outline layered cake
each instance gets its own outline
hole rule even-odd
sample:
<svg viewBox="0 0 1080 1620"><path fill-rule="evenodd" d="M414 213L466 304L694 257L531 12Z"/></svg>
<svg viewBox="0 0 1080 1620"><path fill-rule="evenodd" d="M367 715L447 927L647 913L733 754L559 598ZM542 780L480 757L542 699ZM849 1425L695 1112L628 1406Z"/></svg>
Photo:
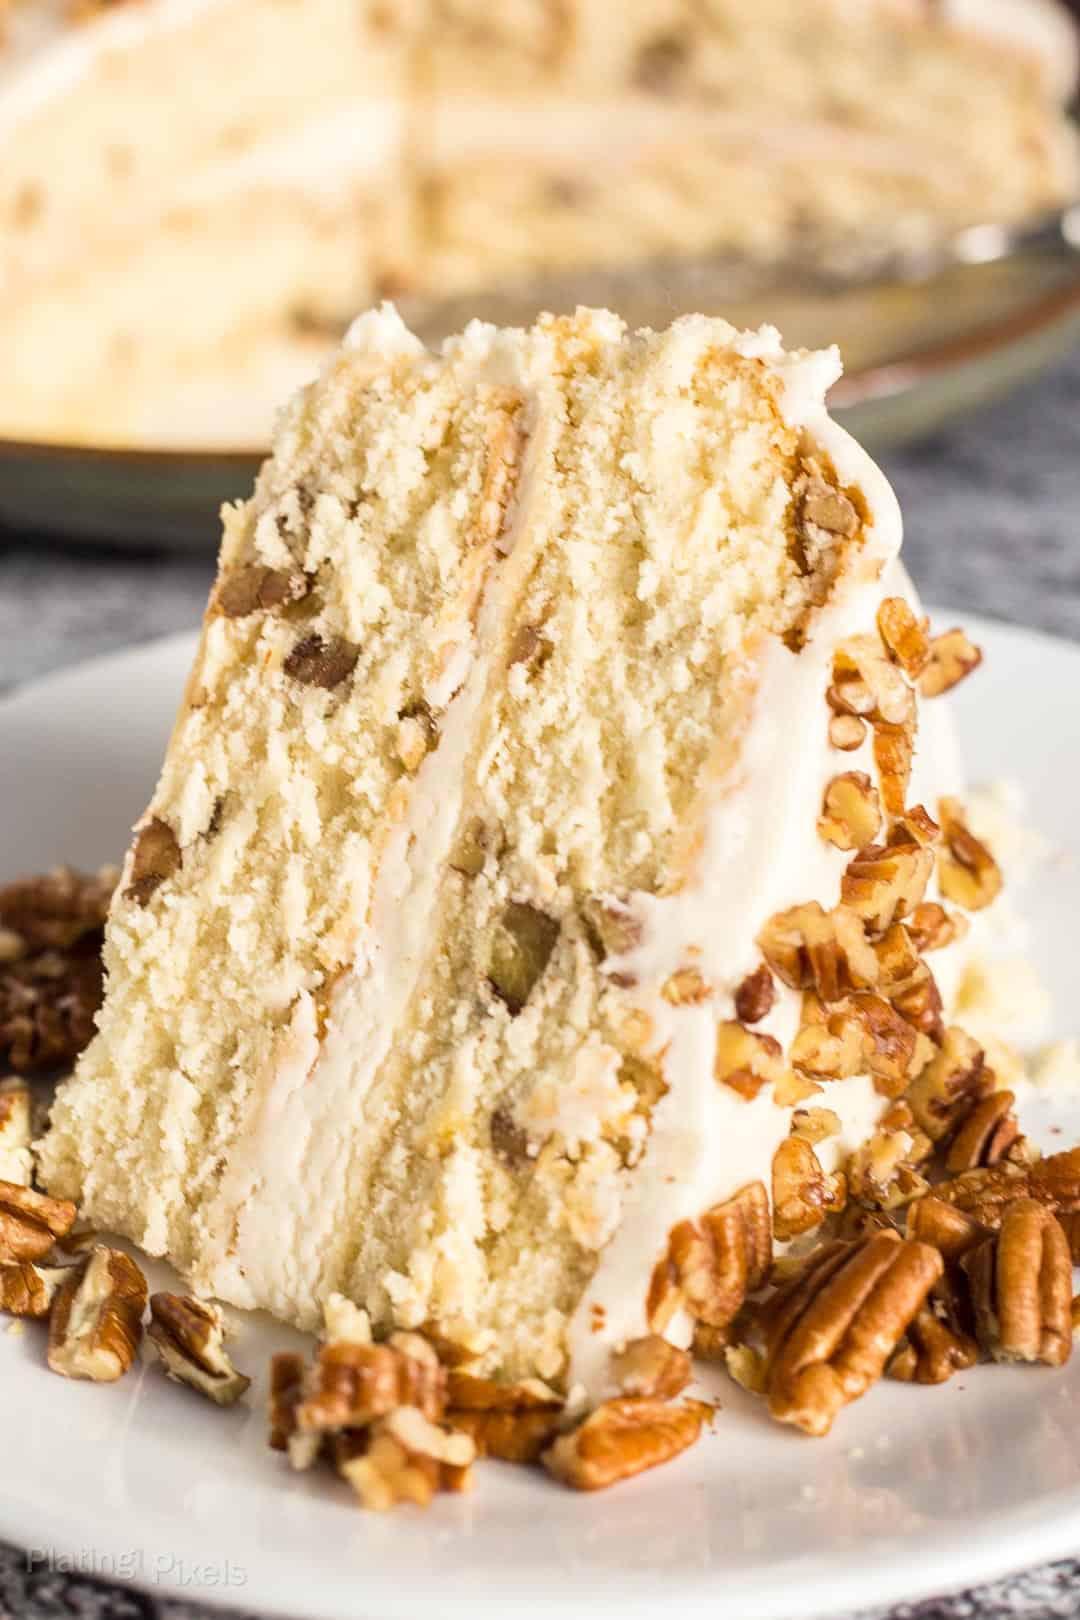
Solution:
<svg viewBox="0 0 1080 1620"><path fill-rule="evenodd" d="M768 1268L773 1240L802 1243L860 1192L924 1188L916 1167L952 1109L989 1085L979 1047L949 1021L969 922L1001 885L994 859L967 827L941 695L979 661L958 630L931 640L898 561L901 519L885 478L825 412L836 353L785 353L774 329L748 333L699 315L633 334L612 314L587 310L513 331L476 324L432 354L387 306L361 317L326 372L288 406L251 501L227 510L219 573L159 784L129 851L107 924L107 992L97 1035L58 1095L39 1165L50 1194L79 1201L84 1218L174 1262L200 1293L316 1329L332 1300L363 1307L378 1334L413 1328L468 1351L475 1372L610 1393L613 1352L648 1333L707 1350Z"/></svg>
<svg viewBox="0 0 1080 1620"><path fill-rule="evenodd" d="M750 8L738 0L632 0L613 21L607 0L520 0L510 8L472 0L98 0L10 0L0 50L0 433L102 442L261 442L273 403L315 365L330 330L382 295L463 293L556 271L714 255L844 268L923 251L970 224L1027 221L1059 206L1077 187L1075 144L1063 110L1077 78L1073 23L1053 0L771 0Z"/></svg>

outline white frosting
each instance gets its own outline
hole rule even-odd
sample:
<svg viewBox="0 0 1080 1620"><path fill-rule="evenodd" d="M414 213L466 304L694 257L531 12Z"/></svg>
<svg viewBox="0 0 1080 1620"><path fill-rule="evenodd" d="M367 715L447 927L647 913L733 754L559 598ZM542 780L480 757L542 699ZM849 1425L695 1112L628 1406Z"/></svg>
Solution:
<svg viewBox="0 0 1080 1620"><path fill-rule="evenodd" d="M650 1268L665 1250L670 1229L760 1178L769 1187L773 1154L790 1129L791 1111L773 1103L770 1087L749 1103L713 1078L716 1020L734 1016L734 990L761 959L754 938L772 913L815 899L828 909L839 901L842 871L850 858L821 839L816 823L826 784L841 769L871 768L857 753L839 757L828 743L826 695L836 643L872 627L882 597L910 589L896 561L901 539L901 516L888 482L861 449L826 416L822 388L835 369L826 356L782 356L777 335L768 328L739 340L743 351L778 363L785 374L787 411L831 458L844 482L862 489L875 520L867 544L816 619L804 649L795 655L775 640L764 649L743 748L731 776L715 784L693 880L671 896L632 896L629 903L644 923L643 940L633 951L608 960L607 971L634 975L653 1025L669 1091L657 1106L643 1160L628 1180L623 1216L579 1305L570 1328L571 1380L595 1398L612 1393L609 1371L611 1350L646 1332L645 1295ZM814 1103L832 1109L841 1119L841 1134L823 1143L818 1154L827 1170L867 1136L886 1105L865 1076L827 1085ZM924 712L912 802L957 790L959 779L946 714ZM702 1006L671 1007L658 992L665 979L691 960L718 993ZM787 1045L796 1030L801 997L780 986L776 1004L759 1028ZM953 993L960 952L935 955L935 971L947 1002ZM677 1319L670 1332L677 1342L689 1343L690 1322Z"/></svg>
<svg viewBox="0 0 1080 1620"><path fill-rule="evenodd" d="M1080 35L1072 18L1055 0L944 0L943 15L948 24L1039 56L1043 62L1051 90L1065 101L1076 90L1080 64Z"/></svg>

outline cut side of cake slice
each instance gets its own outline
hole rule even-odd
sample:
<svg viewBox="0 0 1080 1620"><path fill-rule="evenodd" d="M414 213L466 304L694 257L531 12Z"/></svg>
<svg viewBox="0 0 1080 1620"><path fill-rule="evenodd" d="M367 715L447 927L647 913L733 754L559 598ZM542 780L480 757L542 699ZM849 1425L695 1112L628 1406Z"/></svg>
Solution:
<svg viewBox="0 0 1080 1620"><path fill-rule="evenodd" d="M651 1329L681 1344L722 1322L699 1313L686 1248L702 1215L760 1181L782 1240L816 1229L844 1200L843 1171L913 1080L944 1084L965 1054L945 1024L961 949L958 905L978 910L995 892L994 863L964 828L951 745L936 715L916 735L919 675L939 692L973 663L963 638L931 646L897 561L901 519L885 478L825 413L836 354L786 354L772 328L749 334L700 316L634 335L603 311L541 320L527 332L474 325L433 355L385 308L360 318L338 358L287 409L251 502L226 511L219 575L160 781L128 855L107 928L107 994L96 1038L56 1100L41 1162L50 1192L80 1199L84 1217L172 1260L203 1293L314 1328L334 1293L366 1307L377 1329L426 1327L473 1349L483 1370L607 1390L611 1350Z"/></svg>

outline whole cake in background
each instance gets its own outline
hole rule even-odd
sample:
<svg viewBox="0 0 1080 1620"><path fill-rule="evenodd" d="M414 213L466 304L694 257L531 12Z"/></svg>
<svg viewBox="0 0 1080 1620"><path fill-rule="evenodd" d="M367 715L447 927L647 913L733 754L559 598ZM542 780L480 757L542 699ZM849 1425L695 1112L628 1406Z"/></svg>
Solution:
<svg viewBox="0 0 1080 1620"><path fill-rule="evenodd" d="M613 1389L613 1352L651 1332L708 1354L767 1271L772 1242L817 1232L848 1196L926 1191L917 1169L956 1111L993 1086L979 1047L951 1022L970 922L1001 886L995 861L966 827L946 714L934 700L979 661L958 631L931 642L898 561L901 516L883 475L827 415L823 397L840 370L835 353L785 353L774 329L741 334L721 321L684 316L666 332L628 334L616 316L587 310L509 332L478 324L432 355L388 307L360 318L335 362L287 408L252 500L227 511L218 579L160 781L127 857L107 923L107 993L97 1035L58 1094L38 1163L50 1193L78 1200L85 1220L170 1258L204 1294L315 1328L338 1294L367 1309L377 1333L419 1328L467 1349L476 1370L506 1379L536 1376L599 1400ZM915 1311L937 1272L924 1269L905 1309Z"/></svg>
<svg viewBox="0 0 1080 1620"><path fill-rule="evenodd" d="M382 295L463 293L553 269L632 264L721 251L756 260L847 264L921 250L971 223L1026 221L1060 205L1077 187L1074 135L1062 111L1076 80L1074 26L1055 0L637 0L613 8L607 0L306 0L88 0L11 0L0 55L0 434L109 443L220 439L258 444L268 424L263 409L314 370L330 329Z"/></svg>

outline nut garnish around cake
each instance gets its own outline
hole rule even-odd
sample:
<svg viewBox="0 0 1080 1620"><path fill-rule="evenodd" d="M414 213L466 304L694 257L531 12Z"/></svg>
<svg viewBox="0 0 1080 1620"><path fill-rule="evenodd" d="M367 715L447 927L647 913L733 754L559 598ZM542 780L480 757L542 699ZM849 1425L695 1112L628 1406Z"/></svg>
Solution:
<svg viewBox="0 0 1080 1620"><path fill-rule="evenodd" d="M923 698L933 698L950 690L980 666L982 659L981 650L971 642L962 629L954 628L935 637L930 643L928 660L918 682Z"/></svg>
<svg viewBox="0 0 1080 1620"><path fill-rule="evenodd" d="M755 1182L740 1190L732 1198L708 1210L699 1220L678 1222L669 1235L667 1251L652 1272L645 1313L652 1333L662 1333L679 1307L685 1307L698 1323L720 1330L735 1318L748 1296L762 1286L767 1277L772 1253L772 1231L768 1196L762 1183Z"/></svg>
<svg viewBox="0 0 1080 1620"><path fill-rule="evenodd" d="M970 1281L976 1338L995 1360L1064 1365L1072 1350L1072 1261L1066 1236L1051 1210L1033 1200L1021 1198L1003 1208L999 1231L966 1253L959 1263Z"/></svg>
<svg viewBox="0 0 1080 1620"><path fill-rule="evenodd" d="M61 1285L52 1306L49 1323L48 1363L51 1370L64 1376L100 1382L115 1381L130 1369L142 1335L142 1318L147 1302L147 1283L141 1271L128 1254L99 1244Z"/></svg>
<svg viewBox="0 0 1080 1620"><path fill-rule="evenodd" d="M76 1205L68 1200L54 1199L27 1186L0 1181L0 1261L36 1261L45 1257L55 1242L70 1233L76 1219Z"/></svg>
<svg viewBox="0 0 1080 1620"><path fill-rule="evenodd" d="M983 909L998 896L1002 887L1002 876L998 865L990 851L970 830L965 821L962 807L957 799L945 797L940 801L939 812L943 835L943 844L938 856L939 880L944 897L972 912Z"/></svg>
<svg viewBox="0 0 1080 1620"><path fill-rule="evenodd" d="M536 1461L560 1428L563 1398L535 1378L510 1385L451 1370L448 1379L446 1422L452 1428L472 1437L478 1456L522 1463Z"/></svg>
<svg viewBox="0 0 1080 1620"><path fill-rule="evenodd" d="M543 1455L544 1465L554 1477L578 1490L601 1490L674 1458L698 1439L709 1409L697 1402L670 1404L658 1399L619 1397L600 1404L576 1429L558 1439Z"/></svg>
<svg viewBox="0 0 1080 1620"><path fill-rule="evenodd" d="M338 1460L338 1471L354 1489L362 1505L369 1511L386 1511L403 1502L426 1508L439 1490L462 1492L472 1488L471 1468L477 1450L469 1434L443 1429L414 1407L403 1404L373 1424L361 1455L344 1457Z"/></svg>
<svg viewBox="0 0 1080 1620"><path fill-rule="evenodd" d="M1006 1090L992 1093L978 1101L961 1124L949 1146L945 1164L946 1170L953 1174L996 1164L1013 1149L1020 1135L1019 1122L1014 1112L1015 1095Z"/></svg>
<svg viewBox="0 0 1080 1620"><path fill-rule="evenodd" d="M59 1287L68 1279L71 1268L66 1266L43 1266L27 1260L0 1263L0 1311L17 1317L40 1318L47 1317Z"/></svg>
<svg viewBox="0 0 1080 1620"><path fill-rule="evenodd" d="M191 1386L220 1406L231 1405L243 1395L252 1381L236 1369L224 1348L224 1319L219 1308L191 1297L163 1292L151 1295L148 1334L170 1377Z"/></svg>
<svg viewBox="0 0 1080 1620"><path fill-rule="evenodd" d="M842 1407L861 1396L879 1378L944 1266L939 1252L927 1245L885 1229L858 1243L835 1242L819 1248L779 1290L761 1316L767 1345L766 1388L770 1413L780 1421L793 1424L809 1435L825 1435Z"/></svg>

